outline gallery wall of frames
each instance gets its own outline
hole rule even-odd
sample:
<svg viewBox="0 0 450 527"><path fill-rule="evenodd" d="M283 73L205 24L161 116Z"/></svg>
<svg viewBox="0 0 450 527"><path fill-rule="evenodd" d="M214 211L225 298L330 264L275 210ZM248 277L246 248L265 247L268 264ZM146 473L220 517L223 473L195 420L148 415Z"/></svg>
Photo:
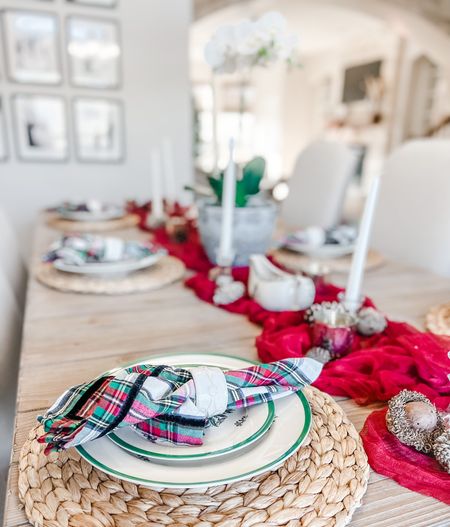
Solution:
<svg viewBox="0 0 450 527"><path fill-rule="evenodd" d="M0 59L0 161L5 162L13 158L25 162L64 162L71 159L84 163L115 163L123 161L125 155L124 106L120 96L122 83L122 46L118 12L118 0L34 0L23 5L14 0L0 10L2 53ZM65 3L65 9L51 9L59 2Z"/></svg>

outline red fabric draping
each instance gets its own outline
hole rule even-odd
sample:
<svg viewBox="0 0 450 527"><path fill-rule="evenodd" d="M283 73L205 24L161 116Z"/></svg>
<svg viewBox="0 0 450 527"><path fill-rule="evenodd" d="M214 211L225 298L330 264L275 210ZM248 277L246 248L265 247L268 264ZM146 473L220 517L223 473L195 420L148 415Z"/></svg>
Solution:
<svg viewBox="0 0 450 527"><path fill-rule="evenodd" d="M147 228L146 221L149 213L151 213L151 202L139 207L135 202L130 202L127 207L129 212L139 216L139 227L142 229L152 233L154 242L166 248L170 255L177 257L185 264L188 269L200 272L206 272L212 268L212 266L207 257L199 238L198 232L192 220L187 220L186 231L187 238L185 242L181 243L172 240L164 227L153 229ZM171 213L171 217L185 217L187 209L178 204L174 204Z"/></svg>
<svg viewBox="0 0 450 527"><path fill-rule="evenodd" d="M382 334L371 337L356 336L351 353L340 359L326 364L322 373L315 385L320 389L332 395L347 396L355 400L359 404L366 404L377 401L386 401L405 388L418 391L432 398L450 394L450 388L446 373L448 369L447 348L450 342L421 332L406 324L389 321L387 329ZM251 321L262 325L263 330L256 340L256 345L260 359L266 362L304 355L311 346L311 327L304 321L304 312L289 312L275 313L265 310L250 298L246 297L222 308L228 311L247 316ZM199 298L211 303L215 285L205 274L199 273L186 281L186 285L194 290ZM340 289L330 284L325 284L317 290L316 302L330 301L335 300ZM248 268L234 269L233 275L236 279L247 282ZM368 299L365 304L372 305Z"/></svg>
<svg viewBox="0 0 450 527"><path fill-rule="evenodd" d="M358 404L366 404L377 401L387 401L404 388L419 391L437 403L450 402L450 384L447 378L448 366L447 352L450 348L450 339L441 338L417 330L408 324L388 321L388 326L382 334L369 337L356 336L351 351L347 356L326 364L322 373L315 386L331 395L351 397ZM448 484L448 477L434 460L403 445L387 431L384 419L385 411L375 412L367 419L363 434L364 443L368 450L369 460L374 469L394 479L406 487L448 502L448 494L442 488L444 482ZM304 312L286 312L276 313L265 310L249 297L246 296L229 305L220 307L230 312L246 316L251 321L262 326L262 332L256 339L256 346L261 361L271 361L304 355L311 346L311 328L304 320ZM170 240L164 229L152 230L154 240L165 247L169 253L181 259L188 268L198 272L184 282L201 300L212 303L215 286L206 273L212 268L201 245L197 231L193 222L188 223L187 242L177 243ZM341 289L331 284L323 284L317 289L315 302L335 301ZM246 283L248 278L248 268L235 268L232 273L235 279ZM145 228L146 212L138 211L141 216L141 226ZM412 466L419 468L412 476ZM365 305L374 305L368 298ZM179 208L180 216L184 212Z"/></svg>
<svg viewBox="0 0 450 527"><path fill-rule="evenodd" d="M383 409L372 413L367 419L361 434L365 450L372 468L377 472L391 478L401 485L409 489L438 499L450 505L450 474L446 473L434 458L419 452L403 444L392 434L387 430L385 418L387 409ZM447 398L447 404L450 403L450 398Z"/></svg>

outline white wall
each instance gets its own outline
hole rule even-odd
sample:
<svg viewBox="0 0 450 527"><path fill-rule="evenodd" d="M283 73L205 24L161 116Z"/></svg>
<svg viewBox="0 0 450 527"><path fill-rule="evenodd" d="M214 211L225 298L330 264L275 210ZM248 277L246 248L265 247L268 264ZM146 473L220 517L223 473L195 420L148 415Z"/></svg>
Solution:
<svg viewBox="0 0 450 527"><path fill-rule="evenodd" d="M19 236L24 254L28 253L33 230L33 223L39 210L66 198L81 197L97 197L101 199L123 200L127 198L148 199L151 195L149 173L150 147L164 136L170 137L174 145L176 174L181 184L192 179L191 151L191 110L188 57L188 32L191 19L191 0L119 0L119 7L115 9L95 8L70 4L63 0L48 2L33 0L0 0L0 8L18 8L52 10L59 12L62 24L65 16L73 13L118 19L121 26L123 53L123 81L121 89L104 91L71 88L68 81L66 56L63 52L64 84L60 87L43 87L12 84L5 79L3 55L1 61L0 94L5 102L10 156L8 161L0 164L0 206L6 209ZM75 161L72 134L70 160L65 163L26 163L18 161L14 146L11 109L9 103L10 95L17 93L63 93L69 103L72 96L80 95L118 98L124 100L126 125L126 157L122 164L81 164ZM69 130L73 128L69 110Z"/></svg>

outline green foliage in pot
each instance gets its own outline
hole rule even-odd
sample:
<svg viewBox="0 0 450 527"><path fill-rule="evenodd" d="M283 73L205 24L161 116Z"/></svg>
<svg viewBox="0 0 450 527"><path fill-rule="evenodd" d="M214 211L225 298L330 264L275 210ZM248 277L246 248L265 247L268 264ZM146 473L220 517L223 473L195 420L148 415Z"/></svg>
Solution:
<svg viewBox="0 0 450 527"><path fill-rule="evenodd" d="M257 194L260 189L260 184L265 172L266 163L263 157L255 157L242 168L242 178L238 179L236 183L236 207L245 207L247 204L250 197ZM224 172L222 171L218 177L209 176L208 179L210 185L220 205L222 198L224 176Z"/></svg>

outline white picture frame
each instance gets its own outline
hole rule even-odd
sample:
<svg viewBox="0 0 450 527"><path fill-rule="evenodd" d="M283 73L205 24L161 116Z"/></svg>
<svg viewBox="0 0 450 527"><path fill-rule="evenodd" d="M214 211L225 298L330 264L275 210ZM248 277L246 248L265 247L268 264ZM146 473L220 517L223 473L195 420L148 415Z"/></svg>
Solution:
<svg viewBox="0 0 450 527"><path fill-rule="evenodd" d="M6 121L4 101L4 97L0 97L0 162L6 161L9 157L8 140L7 136Z"/></svg>
<svg viewBox="0 0 450 527"><path fill-rule="evenodd" d="M79 97L73 100L73 112L74 120L76 153L78 160L82 162L117 163L123 161L125 153L124 136L124 119L123 104L117 100L98 98Z"/></svg>
<svg viewBox="0 0 450 527"><path fill-rule="evenodd" d="M118 0L67 0L68 3L87 6L112 8L117 6L118 4Z"/></svg>
<svg viewBox="0 0 450 527"><path fill-rule="evenodd" d="M69 147L66 102L61 96L50 95L17 94L12 97L12 105L14 117L17 154L22 161L43 161L62 162L67 160L69 155Z"/></svg>
<svg viewBox="0 0 450 527"><path fill-rule="evenodd" d="M121 50L119 28L118 23L114 20L94 18L88 18L81 16L70 16L67 20L67 47L71 85L77 87L103 89L111 89L118 88L120 84L121 68Z"/></svg>
<svg viewBox="0 0 450 527"><path fill-rule="evenodd" d="M59 85L62 81L62 73L59 49L60 34L59 21L56 15L42 11L31 11L19 9L7 9L2 14L4 44L8 77L12 82L28 84Z"/></svg>

